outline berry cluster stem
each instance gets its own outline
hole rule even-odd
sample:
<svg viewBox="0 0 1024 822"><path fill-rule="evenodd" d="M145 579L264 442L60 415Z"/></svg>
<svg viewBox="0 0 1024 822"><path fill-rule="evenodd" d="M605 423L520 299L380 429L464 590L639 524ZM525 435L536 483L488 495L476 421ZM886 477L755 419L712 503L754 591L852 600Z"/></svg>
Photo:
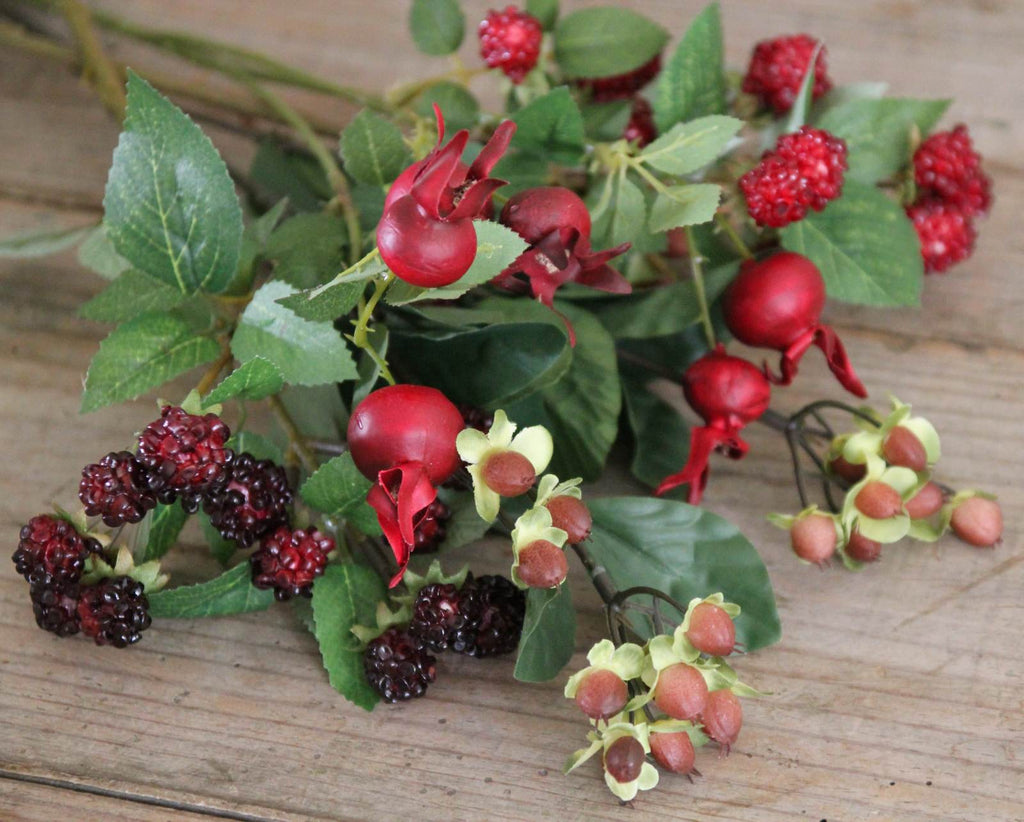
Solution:
<svg viewBox="0 0 1024 822"><path fill-rule="evenodd" d="M753 259L753 254L727 216L721 212L716 212L714 220L722 231L728 238L730 242L743 259L748 260Z"/></svg>
<svg viewBox="0 0 1024 822"><path fill-rule="evenodd" d="M233 356L229 345L224 344L222 352L219 356L210 366L196 385L196 391L201 397L210 391L220 374L233 360Z"/></svg>
<svg viewBox="0 0 1024 822"><path fill-rule="evenodd" d="M62 0L60 8L71 30L81 55L82 72L93 86L102 103L119 122L123 121L126 107L126 97L117 69L107 56L94 28L92 11L79 0Z"/></svg>
<svg viewBox="0 0 1024 822"><path fill-rule="evenodd" d="M354 325L354 332L350 335L346 335L356 346L366 351L380 370L381 375L389 384L394 385L395 380L391 373L386 360L374 347L368 339L368 327L374 311L377 305L391 283L391 279L387 277L378 277L375 281L374 291L370 298L361 306L358 318Z"/></svg>
<svg viewBox="0 0 1024 822"><path fill-rule="evenodd" d="M612 604L617 595L618 591L604 567L596 563L593 557L582 543L572 543L571 546L586 569L597 592L606 606Z"/></svg>
<svg viewBox="0 0 1024 822"><path fill-rule="evenodd" d="M315 472L319 466L315 455L308 445L303 435L279 395L275 394L268 397L268 402L272 411L288 437L290 445L307 471L311 474Z"/></svg>
<svg viewBox="0 0 1024 822"><path fill-rule="evenodd" d="M686 236L692 277L700 311L700 319L709 348L714 349L716 342L716 338L709 310L703 276L702 258L691 227L687 226L684 230Z"/></svg>

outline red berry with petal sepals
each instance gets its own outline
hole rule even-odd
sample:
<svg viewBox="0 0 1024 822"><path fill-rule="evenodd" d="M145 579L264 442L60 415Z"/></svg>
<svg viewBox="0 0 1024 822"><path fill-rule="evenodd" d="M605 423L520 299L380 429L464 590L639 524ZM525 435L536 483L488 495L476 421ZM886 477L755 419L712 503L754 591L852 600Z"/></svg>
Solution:
<svg viewBox="0 0 1024 822"><path fill-rule="evenodd" d="M149 604L144 592L143 584L126 575L102 580L95 585L82 587L78 602L78 617L82 632L86 635L93 638L97 645L110 645L117 648L123 648L140 641L142 632L150 627Z"/></svg>
<svg viewBox="0 0 1024 822"><path fill-rule="evenodd" d="M275 599L282 600L300 596L311 597L314 579L324 573L327 563L327 557L335 548L334 540L313 529L292 531L286 526L282 526L273 533L263 538L260 546L250 557L254 586L263 589L274 589Z"/></svg>
<svg viewBox="0 0 1024 822"><path fill-rule="evenodd" d="M566 578L568 571L567 559L564 551L556 545L546 540L536 540L520 550L518 554L518 567L516 572L522 583L532 588L552 588L562 583Z"/></svg>
<svg viewBox="0 0 1024 822"><path fill-rule="evenodd" d="M909 429L903 426L896 426L889 433L883 443L881 451L882 457L891 465L905 467L917 472L924 471L927 467L927 455L925 447L919 438Z"/></svg>
<svg viewBox="0 0 1024 822"><path fill-rule="evenodd" d="M535 469L528 458L516 451L500 451L489 456L481 466L481 479L488 488L504 497L515 497L526 493L533 485L536 479Z"/></svg>
<svg viewBox="0 0 1024 822"><path fill-rule="evenodd" d="M923 199L933 196L968 218L989 212L991 205L991 181L981 168L981 158L974 148L966 126L960 123L953 130L935 133L922 142L916 151L913 159L915 182Z"/></svg>
<svg viewBox="0 0 1024 822"><path fill-rule="evenodd" d="M545 504L551 514L553 527L566 531L569 544L577 544L586 540L589 536L592 528L593 520L588 507L578 498L562 495L549 499Z"/></svg>
<svg viewBox="0 0 1024 822"><path fill-rule="evenodd" d="M707 684L699 670L685 663L677 663L661 670L654 692L654 700L657 707L673 719L686 720L693 720L699 717L706 705L708 694Z"/></svg>
<svg viewBox="0 0 1024 822"><path fill-rule="evenodd" d="M838 542L838 536L834 522L830 516L815 513L795 522L790 531L792 549L797 556L807 562L822 565L828 562L835 552Z"/></svg>
<svg viewBox="0 0 1024 822"><path fill-rule="evenodd" d="M613 741L604 752L603 759L605 769L612 778L621 783L628 783L637 779L646 760L646 753L641 743L635 738L631 736L623 736Z"/></svg>
<svg viewBox="0 0 1024 822"><path fill-rule="evenodd" d="M454 440L464 427L463 419L457 408L439 391L430 387L400 384L379 389L371 393L352 411L347 430L347 439L352 457L359 470L369 479L376 481L380 472L408 462L422 463L432 484L438 485L448 479L462 465Z"/></svg>
<svg viewBox="0 0 1024 822"><path fill-rule="evenodd" d="M684 394L689 404L709 425L724 424L737 429L759 418L769 406L771 387L762 372L749 362L741 358L729 355L720 347L694 362L686 371L683 378Z"/></svg>
<svg viewBox="0 0 1024 822"><path fill-rule="evenodd" d="M224 540L234 540L241 548L248 548L265 535L288 522L288 509L293 497L284 469L270 460L258 460L251 454L243 453L235 456L229 468L225 483L216 486L204 495L203 509Z"/></svg>
<svg viewBox="0 0 1024 822"><path fill-rule="evenodd" d="M851 485L855 484L865 477L867 468L865 464L859 464L851 463L845 459L842 455L837 455L828 464L828 468L830 472L844 480Z"/></svg>
<svg viewBox="0 0 1024 822"><path fill-rule="evenodd" d="M151 475L162 481L163 485L157 497L163 502L171 502L176 494L181 494L187 510L197 510L200 495L224 479L234 453L225 446L231 431L216 414L195 415L187 413L180 407L164 406L160 419L149 424L139 435L137 459Z"/></svg>
<svg viewBox="0 0 1024 822"><path fill-rule="evenodd" d="M100 550L99 543L92 539L83 537L70 522L47 515L38 515L30 520L20 531L18 546L12 556L17 572L31 583L39 583L52 588L67 587L81 579L87 557Z"/></svg>
<svg viewBox="0 0 1024 822"><path fill-rule="evenodd" d="M623 132L622 138L630 142L635 142L639 148L645 147L656 139L657 133L651 105L645 98L639 96L634 99L629 120Z"/></svg>
<svg viewBox="0 0 1024 822"><path fill-rule="evenodd" d="M574 699L579 708L590 718L596 720L607 720L622 711L629 699L627 683L613 671L606 669L594 669L578 685Z"/></svg>
<svg viewBox="0 0 1024 822"><path fill-rule="evenodd" d="M877 561L880 556L882 547L880 542L869 539L861 534L858 530L854 529L849 536L844 550L849 557L859 562L866 563Z"/></svg>
<svg viewBox="0 0 1024 822"><path fill-rule="evenodd" d="M942 507L945 502L945 494L938 484L930 481L923 486L912 498L905 503L905 510L910 517L915 520L926 519L937 513Z"/></svg>
<svg viewBox="0 0 1024 822"><path fill-rule="evenodd" d="M858 492L854 502L855 506L861 513L870 518L880 520L889 519L898 515L903 512L903 504L901 496L898 491L891 486L879 480L869 482Z"/></svg>
<svg viewBox="0 0 1024 822"><path fill-rule="evenodd" d="M502 11L491 10L479 26L480 50L481 56L489 67L498 68L515 84L521 83L527 73L533 69L539 59L543 31L540 22L533 16L510 5Z"/></svg>
<svg viewBox="0 0 1024 822"><path fill-rule="evenodd" d="M737 739L742 725L742 707L738 698L728 689L709 692L706 705L701 717L701 721L708 736L722 746L723 750L727 752Z"/></svg>
<svg viewBox="0 0 1024 822"><path fill-rule="evenodd" d="M744 92L756 95L763 104L773 108L778 115L789 111L793 106L819 41L805 34L799 34L759 42L754 49L742 86ZM827 73L826 48L822 46L814 66L814 83L812 89L812 99L818 99L833 87Z"/></svg>
<svg viewBox="0 0 1024 822"><path fill-rule="evenodd" d="M689 773L693 770L695 759L695 750L689 736L685 731L663 733L655 732L650 735L650 742L651 752L657 763L667 770L675 773L684 775Z"/></svg>
<svg viewBox="0 0 1024 822"><path fill-rule="evenodd" d="M686 632L686 637L697 650L712 656L727 656L735 650L736 638L735 625L731 617L719 606L707 602L696 605L691 614L689 628Z"/></svg>
<svg viewBox="0 0 1024 822"><path fill-rule="evenodd" d="M908 207L906 211L911 220L918 235L926 273L941 273L972 255L976 238L976 232L971 219L954 207L935 200L925 200Z"/></svg>
<svg viewBox="0 0 1024 822"><path fill-rule="evenodd" d="M628 99L657 76L661 69L661 55L659 54L650 60L632 71L622 74L598 78L581 78L573 80L573 84L582 91L589 93L593 102L607 102Z"/></svg>
<svg viewBox="0 0 1024 822"><path fill-rule="evenodd" d="M467 272L475 259L477 243L475 229L470 219L448 221L434 218L410 195L398 200L386 210L377 228L377 243L381 258L395 276L415 286L425 288L437 288L456 282Z"/></svg>
<svg viewBox="0 0 1024 822"><path fill-rule="evenodd" d="M952 513L951 526L955 534L962 540L975 547L993 547L1002 540L1003 520L1001 509L997 502L983 497L971 497L957 504Z"/></svg>
<svg viewBox="0 0 1024 822"><path fill-rule="evenodd" d="M129 451L108 453L98 464L91 464L83 468L79 489L79 496L87 516L99 516L108 527L116 527L126 523L133 524L141 521L147 512L157 505L156 493L162 484L158 477L151 475L143 465Z"/></svg>
<svg viewBox="0 0 1024 822"><path fill-rule="evenodd" d="M590 238L592 225L590 214L584 202L578 195L566 188L555 186L531 188L513 195L502 209L500 221L518 234L529 244L537 243L553 232L575 230L583 237Z"/></svg>
<svg viewBox="0 0 1024 822"><path fill-rule="evenodd" d="M427 652L420 642L399 628L390 628L368 644L364 654L364 670L368 683L388 704L424 696L428 685L436 679L436 658Z"/></svg>

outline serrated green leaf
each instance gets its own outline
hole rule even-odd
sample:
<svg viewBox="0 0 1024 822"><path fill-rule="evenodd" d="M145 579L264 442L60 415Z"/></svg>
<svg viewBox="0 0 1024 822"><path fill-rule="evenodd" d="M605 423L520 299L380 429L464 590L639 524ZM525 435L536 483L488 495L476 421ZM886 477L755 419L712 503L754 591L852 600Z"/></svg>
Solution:
<svg viewBox="0 0 1024 822"><path fill-rule="evenodd" d="M355 364L342 339L330 323L309 321L298 316L276 301L296 293L288 284L278 281L271 281L262 286L256 293L243 314L231 343L232 351L238 360L245 362L257 356L264 357L276 366L287 383L307 386L344 381L357 376Z"/></svg>
<svg viewBox="0 0 1024 822"><path fill-rule="evenodd" d="M814 124L847 141L849 167L845 178L872 184L889 177L911 161L911 133L915 125L922 135L929 134L950 105L950 100L923 100L903 98L853 100L842 105L830 108Z"/></svg>
<svg viewBox="0 0 1024 822"><path fill-rule="evenodd" d="M457 0L413 0L409 18L409 24L413 39L418 49L425 54L439 56L450 54L458 49L464 36L465 18Z"/></svg>
<svg viewBox="0 0 1024 822"><path fill-rule="evenodd" d="M283 145L274 138L265 138L260 143L249 169L249 182L267 203L275 203L284 198L288 199L290 208L298 212L318 212L332 196L332 190L321 166L308 153Z"/></svg>
<svg viewBox="0 0 1024 822"><path fill-rule="evenodd" d="M79 247L77 256L80 264L96 273L105 279L112 280L131 269L131 264L117 253L106 233L106 228L102 224L97 227L87 236Z"/></svg>
<svg viewBox="0 0 1024 822"><path fill-rule="evenodd" d="M230 374L202 400L205 407L231 399L257 400L278 393L285 383L278 368L268 360L258 355L238 367Z"/></svg>
<svg viewBox="0 0 1024 822"><path fill-rule="evenodd" d="M129 71L126 114L122 133L114 155L104 197L105 225L114 248L136 269L188 294L201 290L216 293L223 290L236 273L243 229L241 209L226 167L210 141L188 117L135 73Z"/></svg>
<svg viewBox="0 0 1024 822"><path fill-rule="evenodd" d="M146 312L166 312L180 304L188 297L178 290L140 272L129 269L112 281L104 290L81 306L78 313L82 318L105 323L118 323L126 321Z"/></svg>
<svg viewBox="0 0 1024 822"><path fill-rule="evenodd" d="M84 240L94 232L96 226L87 226L67 229L36 231L10 236L0 239L0 258L24 258L42 256L53 254L71 247Z"/></svg>
<svg viewBox="0 0 1024 822"><path fill-rule="evenodd" d="M215 340L198 334L193 324L171 314L151 313L141 315L117 328L103 340L88 369L81 406L82 414L114 403L134 398L182 373L216 358L220 350Z"/></svg>
<svg viewBox="0 0 1024 822"><path fill-rule="evenodd" d="M175 543L189 516L180 505L175 503L168 505L161 504L147 514L145 523L140 524L140 529L144 529L146 533L145 541L141 548L135 550L134 559L137 565L163 557Z"/></svg>
<svg viewBox="0 0 1024 822"><path fill-rule="evenodd" d="M624 242L633 242L640 232L644 232L647 219L647 207L643 193L638 186L625 176L617 176L609 179L608 184L613 185L613 193L605 208L593 214L593 225L592 236L596 247L612 247Z"/></svg>
<svg viewBox="0 0 1024 822"><path fill-rule="evenodd" d="M252 574L249 564L245 562L204 583L162 590L152 594L147 594L150 615L156 619L170 618L181 619L221 616L265 610L274 602L273 591L257 589L252 583Z"/></svg>
<svg viewBox="0 0 1024 822"><path fill-rule="evenodd" d="M664 591L685 607L690 599L722 591L726 600L740 605L743 611L736 621L737 640L753 651L778 641L781 631L774 595L766 569L755 548L731 523L705 510L679 502L641 497L620 497L587 500L595 523L588 548L597 563L604 566L619 590L637 586L647 586Z"/></svg>
<svg viewBox="0 0 1024 822"><path fill-rule="evenodd" d="M306 504L318 511L351 521L363 533L376 534L381 532L374 511L366 502L366 495L373 484L361 474L355 465L350 454L346 452L322 465L301 487L300 494Z"/></svg>
<svg viewBox="0 0 1024 822"><path fill-rule="evenodd" d="M828 205L824 211L812 214L780 231L781 242L784 248L809 257L821 271L830 297L847 302L869 305L915 305L919 303L923 277L923 265L916 231L900 206L875 187L847 180L841 197Z"/></svg>
<svg viewBox="0 0 1024 822"><path fill-rule="evenodd" d="M501 193L508 195L527 187L549 183L551 164L571 166L582 162L585 143L583 119L578 106L567 88L563 86L535 99L511 115L511 119L517 124L517 130L504 157L495 168L492 176L510 181L511 185Z"/></svg>
<svg viewBox="0 0 1024 822"><path fill-rule="evenodd" d="M575 649L576 617L568 584L552 589L530 589L527 593L527 608L514 673L516 680L527 682L541 682L553 679L570 660Z"/></svg>
<svg viewBox="0 0 1024 822"><path fill-rule="evenodd" d="M559 0L526 0L526 11L540 22L543 29L546 31L550 30L554 25L559 13Z"/></svg>
<svg viewBox="0 0 1024 822"><path fill-rule="evenodd" d="M296 293L280 299L279 303L303 318L320 322L330 322L348 313L356 305L366 286L366 280L387 274L388 270L377 254L364 260L335 276L333 280L321 286Z"/></svg>
<svg viewBox="0 0 1024 822"><path fill-rule="evenodd" d="M386 591L383 581L369 569L358 565L329 565L323 576L314 583L312 600L314 619L314 631L331 685L348 700L367 710L371 710L379 698L367 681L363 666L363 656L360 644L351 631L353 626L375 624L377 605L385 599Z"/></svg>
<svg viewBox="0 0 1024 822"><path fill-rule="evenodd" d="M784 129L787 132L795 132L808 121L813 97L812 92L815 81L816 71L815 69L823 46L822 42L818 41L812 53L811 58L806 68L795 99L788 115Z"/></svg>
<svg viewBox="0 0 1024 822"><path fill-rule="evenodd" d="M433 106L437 105L443 112L447 128L453 132L463 129L472 129L477 125L480 115L480 106L478 101L466 87L459 84L445 81L437 83L424 90L416 99L414 109L417 114L426 119L433 119Z"/></svg>
<svg viewBox="0 0 1024 822"><path fill-rule="evenodd" d="M282 218L289 205L288 198L283 198L272 207L245 227L243 233L238 272L227 290L228 293L235 294L247 292L251 286L254 274L254 264L257 258L263 254L268 240Z"/></svg>
<svg viewBox="0 0 1024 822"><path fill-rule="evenodd" d="M684 123L678 123L643 149L638 155L645 163L665 173L675 175L685 175L702 168L720 156L743 125L742 121L736 118L719 115L711 115Z"/></svg>
<svg viewBox="0 0 1024 822"><path fill-rule="evenodd" d="M584 103L580 108L584 123L585 133L593 139L604 142L611 142L621 139L631 117L632 103L628 100L619 100L602 103Z"/></svg>
<svg viewBox="0 0 1024 822"><path fill-rule="evenodd" d="M626 8L608 6L582 9L560 18L554 30L555 58L565 75L574 78L600 78L628 73L650 61L661 51L668 39L668 31L645 16Z"/></svg>
<svg viewBox="0 0 1024 822"><path fill-rule="evenodd" d="M391 122L368 110L362 110L340 134L340 152L345 164L345 170L356 180L368 185L384 186L393 181L411 161L411 155L403 139L401 131Z"/></svg>
<svg viewBox="0 0 1024 822"><path fill-rule="evenodd" d="M299 214L286 221L272 233L266 244L265 256L274 263L273 278L286 282L297 289L308 289L317 287L334 278L339 270L344 269L348 239L344 220L332 214L320 212Z"/></svg>
<svg viewBox="0 0 1024 822"><path fill-rule="evenodd" d="M679 412L667 402L651 392L643 381L623 374L622 382L627 416L633 435L634 446L630 469L634 476L649 487L656 488L665 477L679 471L686 463L689 452L690 429Z"/></svg>
<svg viewBox="0 0 1024 822"><path fill-rule="evenodd" d="M726 109L725 91L724 48L719 3L714 2L704 8L694 19L658 78L652 105L658 130L663 133L677 123L712 114L723 114Z"/></svg>
<svg viewBox="0 0 1024 822"><path fill-rule="evenodd" d="M713 220L721 197L722 189L717 183L696 183L687 185L671 186L663 191L658 192L651 210L647 228L652 232L664 232L676 227L683 227L705 223Z"/></svg>

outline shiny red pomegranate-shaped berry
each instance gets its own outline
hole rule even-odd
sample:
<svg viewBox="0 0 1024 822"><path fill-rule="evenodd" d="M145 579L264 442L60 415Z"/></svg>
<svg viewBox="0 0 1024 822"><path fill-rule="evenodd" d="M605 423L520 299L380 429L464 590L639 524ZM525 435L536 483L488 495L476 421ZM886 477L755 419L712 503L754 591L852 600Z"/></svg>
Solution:
<svg viewBox="0 0 1024 822"><path fill-rule="evenodd" d="M476 234L471 220L467 219L452 222L436 219L409 195L400 199L385 212L377 229L377 244L382 260L399 279L421 288L435 288L451 284L461 278L471 266L476 254Z"/></svg>

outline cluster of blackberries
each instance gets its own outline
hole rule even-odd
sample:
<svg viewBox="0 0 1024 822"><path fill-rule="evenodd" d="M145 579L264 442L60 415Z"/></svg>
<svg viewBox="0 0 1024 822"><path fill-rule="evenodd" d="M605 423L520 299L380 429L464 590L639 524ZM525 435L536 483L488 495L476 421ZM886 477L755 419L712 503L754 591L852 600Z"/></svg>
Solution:
<svg viewBox="0 0 1024 822"><path fill-rule="evenodd" d="M436 653L450 649L454 652L480 658L513 652L518 645L525 615L525 594L506 577L488 575L475 578L470 574L461 587L440 583L429 584L420 590L414 603L412 620L406 629L392 627L370 642L364 654L364 669L368 681L386 702L396 702L424 695L427 686L436 679Z"/></svg>

